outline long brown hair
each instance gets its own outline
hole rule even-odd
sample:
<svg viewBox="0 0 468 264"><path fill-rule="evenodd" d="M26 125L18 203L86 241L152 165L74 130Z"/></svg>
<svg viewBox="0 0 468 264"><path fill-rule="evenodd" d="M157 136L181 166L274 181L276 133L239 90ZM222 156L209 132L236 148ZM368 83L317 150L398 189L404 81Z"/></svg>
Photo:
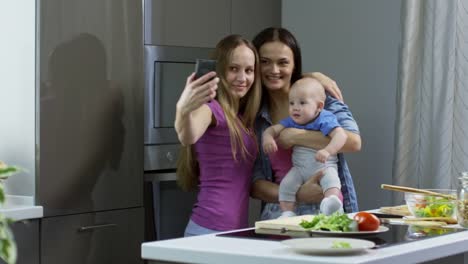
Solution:
<svg viewBox="0 0 468 264"><path fill-rule="evenodd" d="M255 36L252 42L258 50L266 43L277 41L279 41L287 46L291 49L293 53L294 63L294 67L293 72L291 78L291 83L293 83L301 78L302 78L302 67L301 50L298 41L290 31L284 28L278 27L270 27L264 29Z"/></svg>
<svg viewBox="0 0 468 264"><path fill-rule="evenodd" d="M261 96L260 68L258 54L253 44L247 39L239 35L229 35L221 40L216 47L213 58L217 60L217 73L220 80L218 86L216 98L223 110L225 115L229 131L232 154L235 161L237 161L237 156L239 147L242 159L253 158L247 150L242 136L242 132L253 135L253 128L256 115L259 109ZM233 51L243 44L254 52L255 58L255 70L254 68L255 77L251 87L245 96L238 101L232 94L226 78L226 74L232 58ZM179 186L185 190L189 190L194 189L199 183L199 167L193 145L182 146L177 164L177 178ZM242 118L237 118L240 112Z"/></svg>

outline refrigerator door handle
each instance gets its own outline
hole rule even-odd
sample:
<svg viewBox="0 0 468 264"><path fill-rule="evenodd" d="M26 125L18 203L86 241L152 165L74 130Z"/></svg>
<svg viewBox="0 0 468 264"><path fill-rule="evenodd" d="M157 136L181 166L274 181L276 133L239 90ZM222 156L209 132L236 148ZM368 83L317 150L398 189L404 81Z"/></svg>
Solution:
<svg viewBox="0 0 468 264"><path fill-rule="evenodd" d="M106 228L117 227L117 224L109 223L105 223L107 224L100 224L88 226L85 226L78 228L78 232L82 232L93 231L97 229Z"/></svg>
<svg viewBox="0 0 468 264"><path fill-rule="evenodd" d="M145 173L144 177L146 182L165 182L176 181L177 179L176 173L175 172L173 173Z"/></svg>

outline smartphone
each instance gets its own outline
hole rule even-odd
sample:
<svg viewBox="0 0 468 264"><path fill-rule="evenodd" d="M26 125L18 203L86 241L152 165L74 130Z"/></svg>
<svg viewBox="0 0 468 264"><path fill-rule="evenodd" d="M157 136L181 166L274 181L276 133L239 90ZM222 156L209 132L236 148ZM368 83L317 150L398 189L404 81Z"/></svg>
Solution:
<svg viewBox="0 0 468 264"><path fill-rule="evenodd" d="M196 59L195 72L195 79L197 79L209 72L214 71L216 71L216 60L198 59Z"/></svg>

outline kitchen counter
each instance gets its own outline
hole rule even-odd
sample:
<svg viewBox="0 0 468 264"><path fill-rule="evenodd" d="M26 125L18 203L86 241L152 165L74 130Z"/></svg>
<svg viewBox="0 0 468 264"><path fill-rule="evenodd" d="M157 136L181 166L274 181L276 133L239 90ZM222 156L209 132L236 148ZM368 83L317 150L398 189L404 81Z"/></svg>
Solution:
<svg viewBox="0 0 468 264"><path fill-rule="evenodd" d="M216 234L151 242L142 243L142 258L153 263L177 262L188 263L223 263L228 264L233 263L254 264L267 263L271 264L334 263L411 263L417 263L446 257L436 263L463 263L464 253L468 251L468 230L465 231L392 246L368 250L361 254L355 255L338 255L332 256L328 255L305 255L296 253L277 241L223 237L216 236Z"/></svg>
<svg viewBox="0 0 468 264"><path fill-rule="evenodd" d="M2 206L0 206L0 212L7 217L11 218L15 221L17 221L38 218L43 218L43 210L42 206L38 206L34 205L34 198L31 196L6 195L6 203Z"/></svg>

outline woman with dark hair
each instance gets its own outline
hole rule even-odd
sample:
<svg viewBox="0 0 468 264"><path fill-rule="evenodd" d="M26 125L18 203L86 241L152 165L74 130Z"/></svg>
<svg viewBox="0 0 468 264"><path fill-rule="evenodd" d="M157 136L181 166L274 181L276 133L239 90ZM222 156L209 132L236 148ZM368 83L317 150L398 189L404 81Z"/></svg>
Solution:
<svg viewBox="0 0 468 264"><path fill-rule="evenodd" d="M265 129L288 116L289 101L288 94L292 84L303 76L302 67L301 51L298 43L292 33L283 28L267 28L257 34L253 42L258 51L260 58L260 67L262 86L262 102L255 123L255 129L258 145L262 146L262 135ZM266 155L261 148L255 164L252 184L251 195L264 201L261 219L272 219L281 216L281 211L278 202L278 195L279 183L291 167L291 146L298 145L318 149L325 147L331 139L324 136L319 132L288 128L283 131L277 139L280 147L273 155ZM335 114L341 126L345 129L348 139L338 155L338 173L342 184L341 189L343 196L343 206L345 212L353 212L358 210L356 194L350 172L342 153L359 151L361 147L361 140L358 127L347 105L335 98L343 99L334 81L320 73L309 73L303 75L319 80L327 91L327 96L324 109ZM323 197L321 187L317 184L323 172L310 172L317 174L301 186L297 194L298 205L296 211L296 215L319 213L318 205Z"/></svg>
<svg viewBox="0 0 468 264"><path fill-rule="evenodd" d="M214 72L210 72L195 80L193 73L188 77L184 90L177 103L176 112L175 128L181 143L184 147L179 159L177 171L179 185L187 190L195 187L199 189L196 203L193 207L191 218L185 231L185 236L199 235L247 227L249 194L251 175L258 147L257 147L253 129L255 118L258 111L261 97L261 90L259 77L259 59L255 48L250 41L238 35L231 35L224 38L217 44L214 57L217 61L217 78Z"/></svg>

